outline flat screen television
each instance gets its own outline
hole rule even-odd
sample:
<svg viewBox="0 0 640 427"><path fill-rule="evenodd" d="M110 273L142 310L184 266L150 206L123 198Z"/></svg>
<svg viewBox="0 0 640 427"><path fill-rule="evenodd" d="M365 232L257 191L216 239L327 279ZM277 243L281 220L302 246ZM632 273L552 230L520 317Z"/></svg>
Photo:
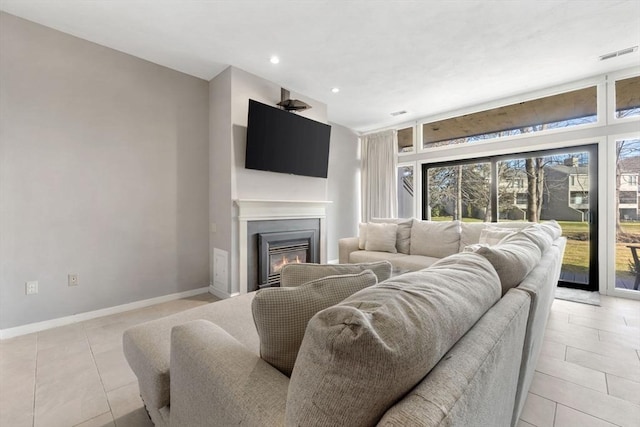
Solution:
<svg viewBox="0 0 640 427"><path fill-rule="evenodd" d="M249 100L245 168L252 169L323 178L327 178L331 126L307 118L278 108L263 104L254 100Z"/></svg>

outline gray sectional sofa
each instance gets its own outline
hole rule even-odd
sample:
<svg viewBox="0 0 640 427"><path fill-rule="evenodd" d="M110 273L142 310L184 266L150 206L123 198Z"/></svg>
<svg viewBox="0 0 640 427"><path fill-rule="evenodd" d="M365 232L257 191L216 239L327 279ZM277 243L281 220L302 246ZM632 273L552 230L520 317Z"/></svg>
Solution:
<svg viewBox="0 0 640 427"><path fill-rule="evenodd" d="M335 426L339 425L426 426L515 426L534 372L566 242L556 224L530 226L510 234L491 245L472 238L464 250L435 260L428 268L388 278L392 266L385 261L364 265L291 265L282 270L284 287L264 290L224 300L133 327L123 337L125 355L139 381L141 395L154 423L163 426L224 426L240 424L251 426Z"/></svg>

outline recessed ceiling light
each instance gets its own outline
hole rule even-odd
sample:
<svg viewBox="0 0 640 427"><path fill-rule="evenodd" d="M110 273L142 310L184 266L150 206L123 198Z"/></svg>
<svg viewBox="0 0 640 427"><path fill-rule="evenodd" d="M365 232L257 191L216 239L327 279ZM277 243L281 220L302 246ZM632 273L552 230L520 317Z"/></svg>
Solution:
<svg viewBox="0 0 640 427"><path fill-rule="evenodd" d="M337 93L341 90L337 87L335 87L331 89L332 93Z"/></svg>
<svg viewBox="0 0 640 427"><path fill-rule="evenodd" d="M405 110L400 110L402 111L398 111L390 113L390 115L395 116L397 116L402 115L407 113L407 111Z"/></svg>
<svg viewBox="0 0 640 427"><path fill-rule="evenodd" d="M275 56L273 56L270 58L270 62L273 64L278 64L280 61L279 57Z"/></svg>

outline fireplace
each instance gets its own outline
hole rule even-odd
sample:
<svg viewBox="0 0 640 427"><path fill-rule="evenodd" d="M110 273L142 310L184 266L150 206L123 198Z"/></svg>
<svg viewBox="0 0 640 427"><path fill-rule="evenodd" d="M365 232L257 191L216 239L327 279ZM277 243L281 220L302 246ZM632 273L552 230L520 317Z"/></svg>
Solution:
<svg viewBox="0 0 640 427"><path fill-rule="evenodd" d="M258 234L258 243L259 247L258 256L258 264L259 272L258 288L278 286L280 282L280 271L284 265L292 263L298 263L317 262L316 252L314 243L316 240L316 230L300 230L296 231L261 233Z"/></svg>
<svg viewBox="0 0 640 427"><path fill-rule="evenodd" d="M247 233L247 291L254 291L266 287L279 286L280 270L285 263L299 262L316 263L321 263L320 242L320 224L318 219L289 219L285 220L265 220L248 222Z"/></svg>
<svg viewBox="0 0 640 427"><path fill-rule="evenodd" d="M237 207L238 231L238 256L236 265L232 264L231 269L238 268L237 287L232 281L227 291L222 287L214 288L211 292L224 298L231 296L237 293L243 294L259 289L260 273L258 260L260 251L258 239L259 234L311 230L315 231L311 248L308 253L307 262L320 263L327 263L326 242L326 206L332 202L326 201L292 200L266 200L240 199L234 201Z"/></svg>

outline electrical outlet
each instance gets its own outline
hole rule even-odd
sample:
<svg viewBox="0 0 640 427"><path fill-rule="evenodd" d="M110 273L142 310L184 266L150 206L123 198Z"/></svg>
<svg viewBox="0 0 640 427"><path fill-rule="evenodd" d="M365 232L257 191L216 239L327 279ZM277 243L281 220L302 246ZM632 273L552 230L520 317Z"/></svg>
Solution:
<svg viewBox="0 0 640 427"><path fill-rule="evenodd" d="M29 295L38 294L38 281L29 281L25 283L25 291L26 295Z"/></svg>
<svg viewBox="0 0 640 427"><path fill-rule="evenodd" d="M70 273L72 274L68 274L68 286L78 286L79 284L79 278L77 273Z"/></svg>

